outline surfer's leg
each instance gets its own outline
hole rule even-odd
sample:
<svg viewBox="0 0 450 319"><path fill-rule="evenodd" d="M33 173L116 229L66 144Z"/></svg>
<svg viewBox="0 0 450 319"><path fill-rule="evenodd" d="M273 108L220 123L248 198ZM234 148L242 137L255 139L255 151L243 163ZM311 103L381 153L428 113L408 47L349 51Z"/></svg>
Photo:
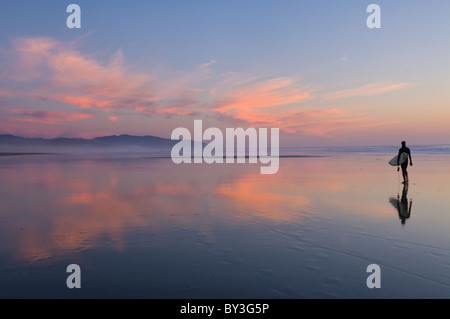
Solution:
<svg viewBox="0 0 450 319"><path fill-rule="evenodd" d="M401 165L402 169L403 183L407 183L408 181L408 173L406 171L406 166L403 164Z"/></svg>
<svg viewBox="0 0 450 319"><path fill-rule="evenodd" d="M405 164L404 162L401 166L402 170L402 175L405 183L408 183L407 165L403 165Z"/></svg>

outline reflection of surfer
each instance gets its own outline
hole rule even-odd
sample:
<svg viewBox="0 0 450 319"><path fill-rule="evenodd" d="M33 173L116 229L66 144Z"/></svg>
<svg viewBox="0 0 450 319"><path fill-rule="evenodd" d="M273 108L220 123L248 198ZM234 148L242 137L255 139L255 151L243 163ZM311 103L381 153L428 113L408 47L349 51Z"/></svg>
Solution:
<svg viewBox="0 0 450 319"><path fill-rule="evenodd" d="M411 167L413 165L411 155L410 149L407 147L406 146L406 142L404 141L401 142L402 147L399 150L397 161L397 165L399 165L399 161L402 153L404 153L408 154L408 156L404 162L401 164L403 180L403 184L409 183L407 170L408 162L408 157L409 157ZM399 169L400 168L396 169L399 170Z"/></svg>
<svg viewBox="0 0 450 319"><path fill-rule="evenodd" d="M401 200L399 198L399 194L398 197L398 202L397 206L399 217L401 221L402 225L404 225L407 218L408 219L409 219L411 214L412 201L411 199L409 205L408 202L407 196L408 188L408 184L404 184L403 189Z"/></svg>

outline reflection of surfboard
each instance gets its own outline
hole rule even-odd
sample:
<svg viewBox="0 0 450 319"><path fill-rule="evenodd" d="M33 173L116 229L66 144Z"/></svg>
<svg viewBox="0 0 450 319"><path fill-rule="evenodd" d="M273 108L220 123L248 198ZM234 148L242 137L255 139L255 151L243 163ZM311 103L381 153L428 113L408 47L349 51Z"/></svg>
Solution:
<svg viewBox="0 0 450 319"><path fill-rule="evenodd" d="M392 205L394 208L398 209L399 205L400 202L398 198L392 197L391 198L390 196L389 201Z"/></svg>
<svg viewBox="0 0 450 319"><path fill-rule="evenodd" d="M400 156L399 165L400 165L406 161L408 157L408 154L406 153L401 153ZM389 164L393 166L397 166L397 160L398 156L396 156L390 160L389 163Z"/></svg>

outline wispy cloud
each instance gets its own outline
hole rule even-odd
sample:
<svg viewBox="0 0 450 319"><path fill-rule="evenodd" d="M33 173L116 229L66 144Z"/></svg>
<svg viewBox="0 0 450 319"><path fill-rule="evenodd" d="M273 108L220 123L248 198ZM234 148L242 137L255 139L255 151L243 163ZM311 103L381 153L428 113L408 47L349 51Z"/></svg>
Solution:
<svg viewBox="0 0 450 319"><path fill-rule="evenodd" d="M35 99L56 101L83 108L98 108L108 111L114 109L133 109L140 112L153 113L163 113L166 105L165 100L180 99L187 95L197 92L193 89L166 85L164 81L157 80L149 74L133 71L125 65L123 55L120 50L106 62L102 62L90 55L77 50L74 44L63 42L50 38L18 38L13 41L13 47L8 54L9 61L6 72L0 76L4 79L15 81L14 89L3 89L0 94L7 96L25 96ZM199 66L202 71L214 62L212 61L207 64Z"/></svg>
<svg viewBox="0 0 450 319"><path fill-rule="evenodd" d="M54 124L60 124L80 120L91 118L94 115L84 113L62 112L49 111L29 110L16 109L9 112L17 117L9 118L9 120L13 121L33 123Z"/></svg>
<svg viewBox="0 0 450 319"><path fill-rule="evenodd" d="M303 83L297 78L286 76L271 77L266 75L248 74L237 72L214 73L214 67L218 61L214 59L196 66L189 72L178 72L172 71L165 74L136 71L128 66L120 49L106 61L77 49L77 44L44 37L37 38L18 38L13 40L12 48L3 52L3 69L0 75L0 97L10 98L19 97L33 100L56 101L86 111L80 112L69 112L15 109L9 113L15 115L10 119L15 122L50 124L61 124L90 118L97 115L93 109L109 112L119 110L129 110L147 115L152 114L171 116L210 116L233 123L237 122L253 126L278 127L286 132L319 135L326 135L343 127L390 125L364 114L354 115L345 112L345 107L317 107L317 101L376 95L411 87L410 83L377 82L354 88L347 89L321 95L316 85ZM116 114L105 117L114 123L119 119Z"/></svg>
<svg viewBox="0 0 450 319"><path fill-rule="evenodd" d="M82 108L95 108L107 111L119 109L130 109L147 114L190 115L206 111L251 123L273 123L273 113L280 113L279 107L303 101L310 98L311 92L299 86L294 79L283 77L274 78L250 77L234 72L216 76L215 83L207 83L213 76L210 68L217 62L213 59L196 67L193 71L182 74L174 72L170 78L163 78L140 72L133 71L125 65L123 54L120 50L106 62L102 62L91 54L84 53L77 49L75 44L44 37L39 38L18 38L13 41L13 46L9 53L10 66L1 78L16 81L14 88L1 91L5 96L25 96L37 100L51 100Z"/></svg>
<svg viewBox="0 0 450 319"><path fill-rule="evenodd" d="M395 83L380 81L382 82L377 82L358 87L337 91L322 95L322 99L338 99L355 97L360 96L368 96L381 94L402 89L407 88L414 86L414 84L410 83L403 82L399 83Z"/></svg>
<svg viewBox="0 0 450 319"><path fill-rule="evenodd" d="M237 86L232 87L227 91L214 94L219 102L215 107L215 110L222 114L229 116L235 119L243 120L252 123L263 123L261 124L273 123L279 120L281 115L287 112L282 108L288 105L297 104L311 98L312 90L300 87L293 79L283 77L278 78L268 79L254 81Z"/></svg>
<svg viewBox="0 0 450 319"><path fill-rule="evenodd" d="M26 87L32 84L35 89L26 91L29 97L46 100L53 100L85 108L98 108L111 109L120 107L125 101L130 100L152 101L153 97L145 84L151 79L148 75L133 73L124 66L122 53L118 51L107 63L102 63L90 56L75 49L73 44L59 41L49 38L18 38L13 41L13 48L10 53L11 66L3 76L21 83Z"/></svg>
<svg viewBox="0 0 450 319"><path fill-rule="evenodd" d="M298 122L301 124L294 124L286 128L286 131L293 133L296 132L300 132L306 135L321 136L332 137L338 132L344 130L356 131L357 130L363 128L392 125L397 124L399 121L378 121L370 116L350 117L346 117L328 118L330 117L322 118L317 118L313 120L302 122Z"/></svg>
<svg viewBox="0 0 450 319"><path fill-rule="evenodd" d="M343 63L347 63L349 62L349 58L348 54L346 54L340 58L340 61Z"/></svg>

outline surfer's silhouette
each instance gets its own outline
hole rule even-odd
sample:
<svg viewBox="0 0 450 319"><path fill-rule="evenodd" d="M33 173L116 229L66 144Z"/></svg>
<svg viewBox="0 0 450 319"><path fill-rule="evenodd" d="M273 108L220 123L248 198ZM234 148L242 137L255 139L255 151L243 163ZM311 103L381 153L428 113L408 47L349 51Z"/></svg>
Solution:
<svg viewBox="0 0 450 319"><path fill-rule="evenodd" d="M390 200L389 200L394 207L397 208L398 214L400 220L402 225L405 225L406 220L410 218L412 205L412 200L408 201L407 197L408 189L408 184L404 184L403 189L401 200L399 195L397 195L397 198L391 196Z"/></svg>
<svg viewBox="0 0 450 319"><path fill-rule="evenodd" d="M399 150L397 161L397 165L399 165L400 156L403 152L404 153L408 154L408 156L404 162L401 165L403 180L403 184L407 184L409 182L407 170L408 162L408 157L411 166L413 165L411 155L410 149L407 147L406 146L406 142L404 141L401 142L402 147ZM399 170L399 169L400 168L396 169Z"/></svg>

